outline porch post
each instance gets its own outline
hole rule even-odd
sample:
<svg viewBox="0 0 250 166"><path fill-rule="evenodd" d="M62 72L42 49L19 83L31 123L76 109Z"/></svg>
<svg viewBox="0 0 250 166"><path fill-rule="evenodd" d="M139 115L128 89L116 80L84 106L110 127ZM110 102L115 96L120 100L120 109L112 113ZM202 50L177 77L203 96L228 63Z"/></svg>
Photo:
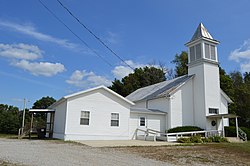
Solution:
<svg viewBox="0 0 250 166"><path fill-rule="evenodd" d="M222 136L225 137L224 124L224 116L222 116Z"/></svg>
<svg viewBox="0 0 250 166"><path fill-rule="evenodd" d="M237 140L239 138L238 127L238 122L237 117L235 118L236 124L236 130Z"/></svg>
<svg viewBox="0 0 250 166"><path fill-rule="evenodd" d="M31 117L30 128L29 135L29 139L31 139L31 134L33 126L33 115L34 113L32 111Z"/></svg>

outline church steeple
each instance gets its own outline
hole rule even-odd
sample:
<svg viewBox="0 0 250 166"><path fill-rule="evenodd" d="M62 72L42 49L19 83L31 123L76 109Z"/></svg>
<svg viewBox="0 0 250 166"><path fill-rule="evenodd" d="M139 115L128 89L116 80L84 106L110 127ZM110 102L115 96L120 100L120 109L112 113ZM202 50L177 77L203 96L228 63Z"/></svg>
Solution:
<svg viewBox="0 0 250 166"><path fill-rule="evenodd" d="M213 38L207 30L202 23L200 23L195 32L191 40L190 41L190 42L198 39L203 37L209 39L213 40Z"/></svg>
<svg viewBox="0 0 250 166"><path fill-rule="evenodd" d="M209 119L206 119L215 109L217 113L221 113L221 102L220 85L219 72L217 52L217 45L219 42L215 40L202 23L200 23L194 34L191 39L186 45L188 48L188 75L194 75L193 82L193 97L194 117L196 126L201 126L205 129L211 130L214 129Z"/></svg>
<svg viewBox="0 0 250 166"><path fill-rule="evenodd" d="M194 64L198 62L204 61L212 63L218 63L217 50L217 44L219 44L219 41L215 40L204 26L202 23L200 23L197 28L194 34L189 42L185 44L189 49L188 52L189 57L188 57L190 66L191 65Z"/></svg>

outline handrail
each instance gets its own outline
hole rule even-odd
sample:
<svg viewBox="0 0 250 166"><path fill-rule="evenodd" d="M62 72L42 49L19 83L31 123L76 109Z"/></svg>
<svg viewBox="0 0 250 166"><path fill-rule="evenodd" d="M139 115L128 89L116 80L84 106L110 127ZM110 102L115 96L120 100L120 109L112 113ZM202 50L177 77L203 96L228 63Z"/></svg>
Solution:
<svg viewBox="0 0 250 166"><path fill-rule="evenodd" d="M247 141L247 135L242 129L238 128L238 135L243 141Z"/></svg>
<svg viewBox="0 0 250 166"><path fill-rule="evenodd" d="M222 133L222 131L221 130L217 130L201 131L195 131L185 132L169 133L165 133L155 130L147 128L146 130L141 129L137 128L136 131L136 135L137 137L137 132L140 131L144 132L144 138L146 141L146 136L147 138L148 134L153 134L154 138L154 141L156 141L156 138L158 134L159 134L166 137L166 141L169 141L169 137L174 136L176 137L176 141L179 137L183 137L183 135L192 135L201 134L205 134L205 137L207 137L211 135L221 135Z"/></svg>
<svg viewBox="0 0 250 166"><path fill-rule="evenodd" d="M25 129L25 127L21 127L21 128L19 128L19 130L18 130L18 138L20 139L20 138L23 138L25 136L30 133L31 129L24 130ZM23 131L22 131L23 130ZM22 132L21 131L22 131Z"/></svg>

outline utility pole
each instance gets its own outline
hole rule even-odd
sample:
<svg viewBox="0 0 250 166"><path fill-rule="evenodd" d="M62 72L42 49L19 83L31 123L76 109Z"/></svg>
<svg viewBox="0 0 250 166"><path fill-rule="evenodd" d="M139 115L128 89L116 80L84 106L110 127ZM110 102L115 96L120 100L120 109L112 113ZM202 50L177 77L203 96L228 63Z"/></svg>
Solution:
<svg viewBox="0 0 250 166"><path fill-rule="evenodd" d="M21 129L22 133L21 131L22 135L24 131L25 120L25 116L26 104L26 99L24 97L24 106L23 113L22 126L22 131Z"/></svg>

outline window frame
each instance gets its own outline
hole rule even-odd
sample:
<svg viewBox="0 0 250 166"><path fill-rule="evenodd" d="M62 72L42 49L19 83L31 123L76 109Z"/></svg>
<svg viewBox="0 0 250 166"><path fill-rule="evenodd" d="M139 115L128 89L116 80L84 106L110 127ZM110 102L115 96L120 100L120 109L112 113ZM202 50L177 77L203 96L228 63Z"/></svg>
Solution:
<svg viewBox="0 0 250 166"><path fill-rule="evenodd" d="M119 121L120 123L120 117L119 113L115 112L112 112L111 114L111 119L110 123L111 122L110 126L111 124L111 127L119 127L120 125ZM117 115L117 116L115 119L114 116L113 117L112 115ZM114 123L115 122L117 123Z"/></svg>
<svg viewBox="0 0 250 166"><path fill-rule="evenodd" d="M216 50L216 46L212 44L205 42L204 45L205 50L205 54L204 58L207 59L214 61L217 61ZM206 50L206 45L208 45L208 47ZM207 54L208 52L208 56Z"/></svg>
<svg viewBox="0 0 250 166"><path fill-rule="evenodd" d="M146 127L146 117L144 116L140 116L139 119L139 126L142 127ZM142 118L144 118L144 125L142 125Z"/></svg>
<svg viewBox="0 0 250 166"><path fill-rule="evenodd" d="M80 112L80 125L83 125L83 126L89 126L90 125L90 111L87 110L83 110ZM82 113L85 112L88 113L88 116L84 117ZM87 122L89 123L84 123L84 120L88 120ZM82 120L83 120L83 121ZM82 123L83 122L83 123Z"/></svg>
<svg viewBox="0 0 250 166"><path fill-rule="evenodd" d="M217 108L209 108L209 114L219 114L219 109Z"/></svg>

